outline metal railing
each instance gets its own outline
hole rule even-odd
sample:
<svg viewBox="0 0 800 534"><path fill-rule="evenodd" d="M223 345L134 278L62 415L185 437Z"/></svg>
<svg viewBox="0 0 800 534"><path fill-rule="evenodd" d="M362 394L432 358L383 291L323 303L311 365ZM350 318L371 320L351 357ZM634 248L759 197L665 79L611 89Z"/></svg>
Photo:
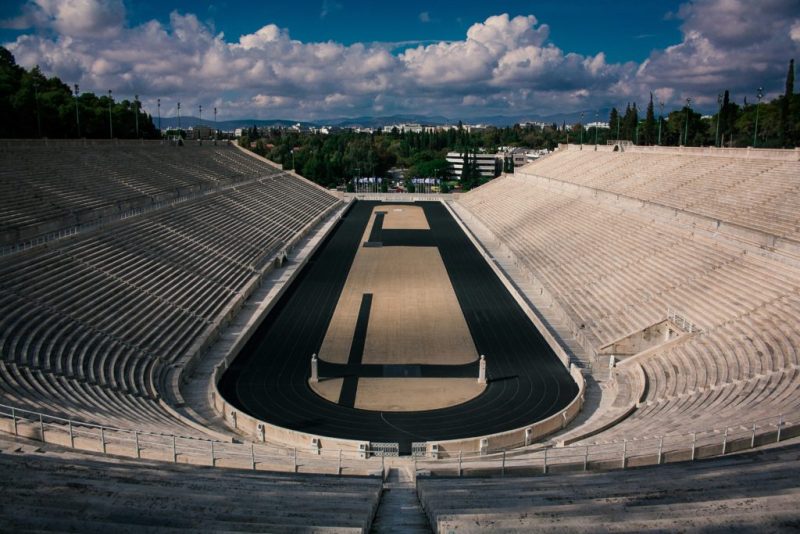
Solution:
<svg viewBox="0 0 800 534"><path fill-rule="evenodd" d="M239 469L325 473L340 475L378 475L384 472L386 451L381 449L361 451L318 448L293 448L254 443L234 443L204 438L119 428L69 419L0 404L0 429L13 435L83 451L141 459ZM463 476L467 475L546 474L564 472L617 469L695 460L716 457L790 439L800 435L800 412L790 416L779 415L721 427L684 433L561 447L542 445L519 449L473 452L448 452L424 453L420 443L415 444L413 459L416 472Z"/></svg>
<svg viewBox="0 0 800 534"><path fill-rule="evenodd" d="M488 452L462 452L446 455L438 454L436 459L428 457L417 457L415 463L418 472L428 472L439 475L504 475L510 472L525 474L600 470L654 465L716 457L800 436L800 413L793 413L790 418L782 414L771 417L705 430L643 438L559 447L547 446Z"/></svg>
<svg viewBox="0 0 800 534"><path fill-rule="evenodd" d="M686 332L690 333L701 330L694 323L673 309L669 308L667 310L667 319Z"/></svg>
<svg viewBox="0 0 800 534"><path fill-rule="evenodd" d="M383 474L384 458L374 456L369 452L325 449L280 447L266 444L225 442L206 438L119 428L59 417L16 407L0 404L0 429L13 435L83 451L141 459L231 468L259 470L326 473L340 475L367 475Z"/></svg>

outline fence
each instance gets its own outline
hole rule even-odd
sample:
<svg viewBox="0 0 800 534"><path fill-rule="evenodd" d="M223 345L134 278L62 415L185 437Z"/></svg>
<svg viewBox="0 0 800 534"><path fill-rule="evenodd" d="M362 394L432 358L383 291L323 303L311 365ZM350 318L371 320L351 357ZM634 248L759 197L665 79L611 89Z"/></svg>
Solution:
<svg viewBox="0 0 800 534"><path fill-rule="evenodd" d="M583 445L572 445L564 447L541 447L537 449L506 450L485 454L465 453L461 451L444 459L416 458L415 466L418 472L442 475L491 475L547 473L599 470L654 465L716 457L800 436L800 414L793 414L791 419L783 415L718 428L687 433Z"/></svg>
<svg viewBox="0 0 800 534"><path fill-rule="evenodd" d="M385 450L366 450L358 451L306 448L287 448L255 443L233 443L201 438L117 428L63 418L0 404L0 430L14 435L84 451L149 460L219 467L258 470L325 473L340 475L378 475L384 472ZM626 468L695 460L720 456L790 439L800 435L800 413L794 413L789 417L781 415L718 428L679 434L592 444L503 450L495 452L473 453L460 451L444 455L424 452L421 442L415 444L413 458L416 472L456 476L552 473Z"/></svg>
<svg viewBox="0 0 800 534"><path fill-rule="evenodd" d="M383 458L375 457L368 451L364 453L343 450L303 448L284 448L265 444L224 442L210 439L117 428L63 418L0 404L0 430L18 436L43 442L85 451L141 459L220 467L259 470L324 473L340 475L374 475L383 473Z"/></svg>
<svg viewBox="0 0 800 534"><path fill-rule="evenodd" d="M691 333L700 329L694 323L686 318L675 310L668 308L667 311L667 318L677 326L686 332Z"/></svg>

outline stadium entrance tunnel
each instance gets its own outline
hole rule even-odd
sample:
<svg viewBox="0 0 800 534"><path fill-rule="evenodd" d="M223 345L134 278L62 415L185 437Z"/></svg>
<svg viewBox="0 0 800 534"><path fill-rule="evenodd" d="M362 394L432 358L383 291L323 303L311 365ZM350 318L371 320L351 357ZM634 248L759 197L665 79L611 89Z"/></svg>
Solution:
<svg viewBox="0 0 800 534"><path fill-rule="evenodd" d="M523 428L561 412L578 394L577 383L442 203L435 202L395 205L360 200L351 207L255 331L218 382L219 391L229 404L254 418L288 430L330 438L399 444L400 454L411 454L412 443L465 439ZM487 384L478 382L480 354L488 361ZM318 380L312 380L311 357L315 355Z"/></svg>

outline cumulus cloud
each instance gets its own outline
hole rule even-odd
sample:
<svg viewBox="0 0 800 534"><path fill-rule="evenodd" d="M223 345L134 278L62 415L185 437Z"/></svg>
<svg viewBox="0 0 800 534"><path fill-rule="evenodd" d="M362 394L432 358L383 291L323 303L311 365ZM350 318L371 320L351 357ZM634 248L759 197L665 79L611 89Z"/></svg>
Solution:
<svg viewBox="0 0 800 534"><path fill-rule="evenodd" d="M184 109L217 105L221 118L248 117L320 118L351 114L414 112L460 116L502 113L518 115L587 109L646 99L651 90L668 103L679 102L689 92L698 103L704 90L714 100L720 88L736 89L745 84L769 86L766 78L782 78L790 55L800 56L800 21L792 7L798 0L764 0L770 9L747 9L741 0L701 0L682 6L675 16L682 20L682 42L655 52L644 63L609 63L605 54L583 55L561 49L550 40L550 28L533 16L496 15L469 26L463 39L449 42L415 43L399 52L381 43L302 42L292 38L288 30L269 23L252 33L227 39L193 14L172 13L167 24L153 20L136 26L127 25L122 0L31 0L17 17L3 22L4 26L31 30L7 45L23 66L40 65L44 71L99 94L111 88L117 96L140 94L152 109L158 96L167 114L173 100L181 99ZM341 8L341 3L324 1L321 17ZM729 25L721 29L713 15Z"/></svg>
<svg viewBox="0 0 800 534"><path fill-rule="evenodd" d="M99 37L112 35L121 28L125 17L125 10L122 0L33 0L24 6L22 14L15 18L3 22L4 27L19 29L27 29L31 28L52 30L61 35L73 37Z"/></svg>
<svg viewBox="0 0 800 534"><path fill-rule="evenodd" d="M682 42L653 53L638 71L636 81L641 86L672 88L671 95L680 99L690 96L701 105L715 102L719 90L730 89L736 94L753 94L758 86L771 87L772 97L780 90L789 59L800 55L800 5L797 0L762 0L755 3L744 0L698 0L681 5L676 16L681 19Z"/></svg>

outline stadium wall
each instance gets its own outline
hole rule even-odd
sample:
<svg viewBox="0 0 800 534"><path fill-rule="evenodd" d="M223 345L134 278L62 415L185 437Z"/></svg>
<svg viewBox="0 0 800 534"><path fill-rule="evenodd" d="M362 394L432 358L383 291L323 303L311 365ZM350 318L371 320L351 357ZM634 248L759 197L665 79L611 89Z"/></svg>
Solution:
<svg viewBox="0 0 800 534"><path fill-rule="evenodd" d="M662 146L629 145L624 147L623 151L627 152L661 154L697 156L705 156L750 159L764 159L786 161L800 161L800 147L792 149L766 149L749 147L745 148L691 147L680 146L676 147ZM586 150L602 152L613 152L619 145L614 144L604 145L561 143L557 149L561 151L573 151Z"/></svg>

